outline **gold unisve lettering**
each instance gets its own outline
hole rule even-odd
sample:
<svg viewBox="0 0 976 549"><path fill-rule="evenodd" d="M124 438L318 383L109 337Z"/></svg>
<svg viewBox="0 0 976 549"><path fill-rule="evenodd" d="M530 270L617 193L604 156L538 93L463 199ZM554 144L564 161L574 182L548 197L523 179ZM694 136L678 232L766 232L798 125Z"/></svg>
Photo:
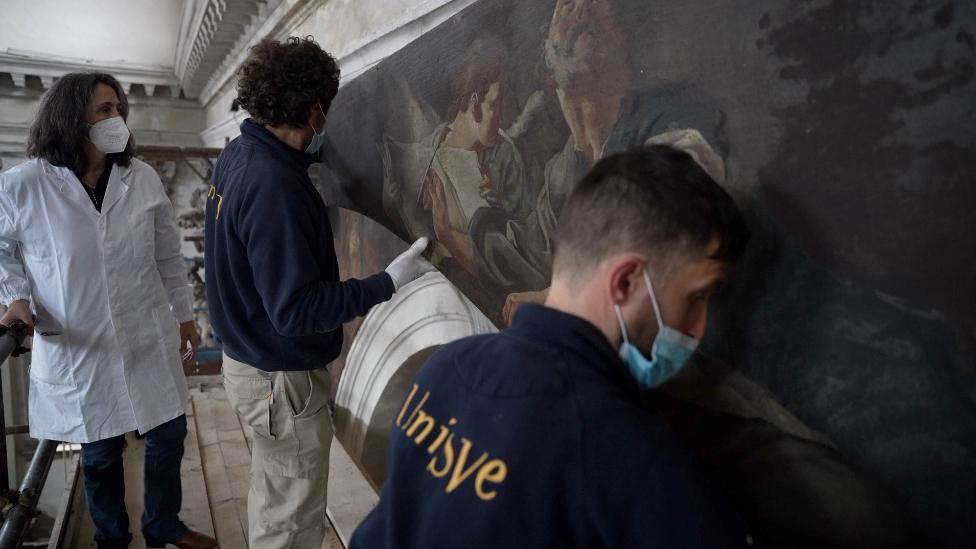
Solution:
<svg viewBox="0 0 976 549"><path fill-rule="evenodd" d="M439 470L436 468L437 456L433 457L428 464L427 469L432 475L438 478L442 478L447 475L453 463L454 457L454 451L452 443L454 434L453 433L448 436L447 442L443 445L444 457L445 459L443 468Z"/></svg>
<svg viewBox="0 0 976 549"><path fill-rule="evenodd" d="M420 428L421 424L426 424L422 432L415 439L415 443L421 445L426 437L435 426L435 422L434 418L422 410L417 413L416 419L407 431L407 436L413 437L415 432Z"/></svg>
<svg viewBox="0 0 976 549"><path fill-rule="evenodd" d="M452 417L449 421L448 426L440 425L440 432L435 440L428 448L428 453L433 454L436 450L443 442L447 438L449 431L448 427L457 424L457 419Z"/></svg>
<svg viewBox="0 0 976 549"><path fill-rule="evenodd" d="M485 464L478 472L475 481L475 491L478 497L486 501L490 501L496 497L498 491L488 491L484 490L484 485L485 481L500 485L505 479L507 475L507 466L501 459L493 459Z"/></svg>
<svg viewBox="0 0 976 549"><path fill-rule="evenodd" d="M429 391L425 391L424 395L408 417L406 421L402 427L405 430L411 425L415 416L422 408L428 399L430 395Z"/></svg>
<svg viewBox="0 0 976 549"><path fill-rule="evenodd" d="M396 426L401 428L403 415L404 415L418 389L419 388L417 384L413 384L412 390L404 402L398 415L396 421Z"/></svg>
<svg viewBox="0 0 976 549"><path fill-rule="evenodd" d="M446 488L446 493L451 493L471 475L487 458L488 454L484 453L470 466L466 469L464 469L472 444L470 440L462 437L462 446L461 450Z"/></svg>
<svg viewBox="0 0 976 549"><path fill-rule="evenodd" d="M223 195L217 194L215 186L211 184L209 188L208 194L208 198L212 200L215 199L217 200L217 205L215 215L215 219L219 219L221 209L222 205Z"/></svg>
<svg viewBox="0 0 976 549"><path fill-rule="evenodd" d="M467 438L460 436L461 444L459 451L452 445L456 435L451 429L459 423L457 417L451 417L446 424L438 424L437 419L423 408L431 396L430 391L425 391L419 402L414 402L420 387L415 383L401 408L394 424L416 445L422 447L437 426L438 431L436 437L427 447L427 453L432 455L425 469L435 478L441 479L449 476L444 491L450 495L466 482L470 477L474 476L473 490L478 498L483 501L490 501L496 498L498 494L497 487L501 486L507 478L508 468L503 460L496 458L490 459L489 452L483 452L475 461L468 463L475 443ZM403 419L409 408L409 415Z"/></svg>

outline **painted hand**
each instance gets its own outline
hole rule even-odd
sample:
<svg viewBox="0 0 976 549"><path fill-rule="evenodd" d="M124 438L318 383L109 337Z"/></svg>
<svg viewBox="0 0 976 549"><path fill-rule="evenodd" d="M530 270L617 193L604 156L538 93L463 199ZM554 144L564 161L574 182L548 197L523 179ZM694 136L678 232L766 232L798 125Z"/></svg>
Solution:
<svg viewBox="0 0 976 549"><path fill-rule="evenodd" d="M501 203L501 198L495 182L487 171L482 171L483 178L479 186L479 195L486 200L491 207L498 207Z"/></svg>
<svg viewBox="0 0 976 549"><path fill-rule="evenodd" d="M504 326L510 325L515 313L520 306L527 303L540 304L544 303L548 295L549 287L543 290L511 293L507 297L502 312L502 322Z"/></svg>
<svg viewBox="0 0 976 549"><path fill-rule="evenodd" d="M432 218L435 234L440 241L450 240L450 234L455 230L451 224L448 213L446 196L443 183L438 175L432 170L427 173L424 188L426 189L429 206L432 213Z"/></svg>
<svg viewBox="0 0 976 549"><path fill-rule="evenodd" d="M474 274L474 248L470 235L458 229L451 223L448 212L445 192L442 182L435 172L430 172L426 181L427 196L430 200L435 235L437 239L448 251L463 269Z"/></svg>
<svg viewBox="0 0 976 549"><path fill-rule="evenodd" d="M384 206L390 206L399 207L402 200L402 195L401 186L398 180L392 177L384 179L384 195L383 193Z"/></svg>

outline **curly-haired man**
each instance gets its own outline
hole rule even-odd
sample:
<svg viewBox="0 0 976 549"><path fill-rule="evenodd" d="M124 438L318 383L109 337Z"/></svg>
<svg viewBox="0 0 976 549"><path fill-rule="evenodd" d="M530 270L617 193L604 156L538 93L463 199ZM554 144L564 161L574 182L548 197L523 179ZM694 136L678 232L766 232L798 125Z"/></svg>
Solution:
<svg viewBox="0 0 976 549"><path fill-rule="evenodd" d="M341 353L343 323L363 314L431 267L420 256L428 241L423 237L382 272L364 279L340 281L332 233L323 201L306 173L324 139L326 115L338 89L339 73L335 60L310 38L283 41L266 40L254 47L239 73L238 102L252 117L241 124L241 136L227 145L215 166L206 213L206 284L212 325L224 348L223 369L228 398L243 421L253 429L251 485L248 497L249 546L263 548L319 547L324 536L329 449L333 435L328 405L330 380L326 365Z"/></svg>

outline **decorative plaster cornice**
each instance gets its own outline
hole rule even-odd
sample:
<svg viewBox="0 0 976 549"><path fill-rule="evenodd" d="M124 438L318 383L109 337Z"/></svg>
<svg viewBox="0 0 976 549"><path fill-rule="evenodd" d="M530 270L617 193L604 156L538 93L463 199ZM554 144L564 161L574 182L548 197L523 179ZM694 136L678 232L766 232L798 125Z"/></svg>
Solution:
<svg viewBox="0 0 976 549"><path fill-rule="evenodd" d="M132 129L136 144L153 145L182 146L190 146L194 147L202 145L200 135L195 132L163 131L139 129ZM0 151L13 152L23 152L26 146L29 124L0 124Z"/></svg>
<svg viewBox="0 0 976 549"><path fill-rule="evenodd" d="M232 55L258 28L262 28L267 21L272 20L282 7L311 0L195 0L194 4L185 8L176 55L177 65L175 71L186 94L191 97L199 97L201 91L228 56Z"/></svg>
<svg viewBox="0 0 976 549"><path fill-rule="evenodd" d="M294 26L296 20L304 20L327 0L280 0L276 7L263 19L257 19L241 33L239 38L210 76L199 95L200 100L203 105L207 105L213 98L235 74L247 55L248 50L255 45L262 39L269 36L280 38L287 28Z"/></svg>
<svg viewBox="0 0 976 549"><path fill-rule="evenodd" d="M127 92L133 84L140 84L146 87L147 94L151 96L156 86L167 86L178 87L178 82L173 72L173 67L140 64L123 61L112 61L49 55L20 50L7 49L0 53L0 72L11 73L16 87L23 87L27 76L38 76L46 89L54 79L71 72L106 72L116 77Z"/></svg>

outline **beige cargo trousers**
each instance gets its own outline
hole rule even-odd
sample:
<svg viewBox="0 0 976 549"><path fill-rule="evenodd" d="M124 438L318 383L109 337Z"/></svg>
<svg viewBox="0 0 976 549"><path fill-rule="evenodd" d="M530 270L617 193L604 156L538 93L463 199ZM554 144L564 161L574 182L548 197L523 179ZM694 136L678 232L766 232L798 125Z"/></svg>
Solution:
<svg viewBox="0 0 976 549"><path fill-rule="evenodd" d="M325 536L329 455L333 432L332 419L327 405L331 383L328 370L324 368L310 371L266 372L223 355L223 376L228 400L242 420L253 432L248 503L248 530L249 546L253 549L307 549L320 547Z"/></svg>

